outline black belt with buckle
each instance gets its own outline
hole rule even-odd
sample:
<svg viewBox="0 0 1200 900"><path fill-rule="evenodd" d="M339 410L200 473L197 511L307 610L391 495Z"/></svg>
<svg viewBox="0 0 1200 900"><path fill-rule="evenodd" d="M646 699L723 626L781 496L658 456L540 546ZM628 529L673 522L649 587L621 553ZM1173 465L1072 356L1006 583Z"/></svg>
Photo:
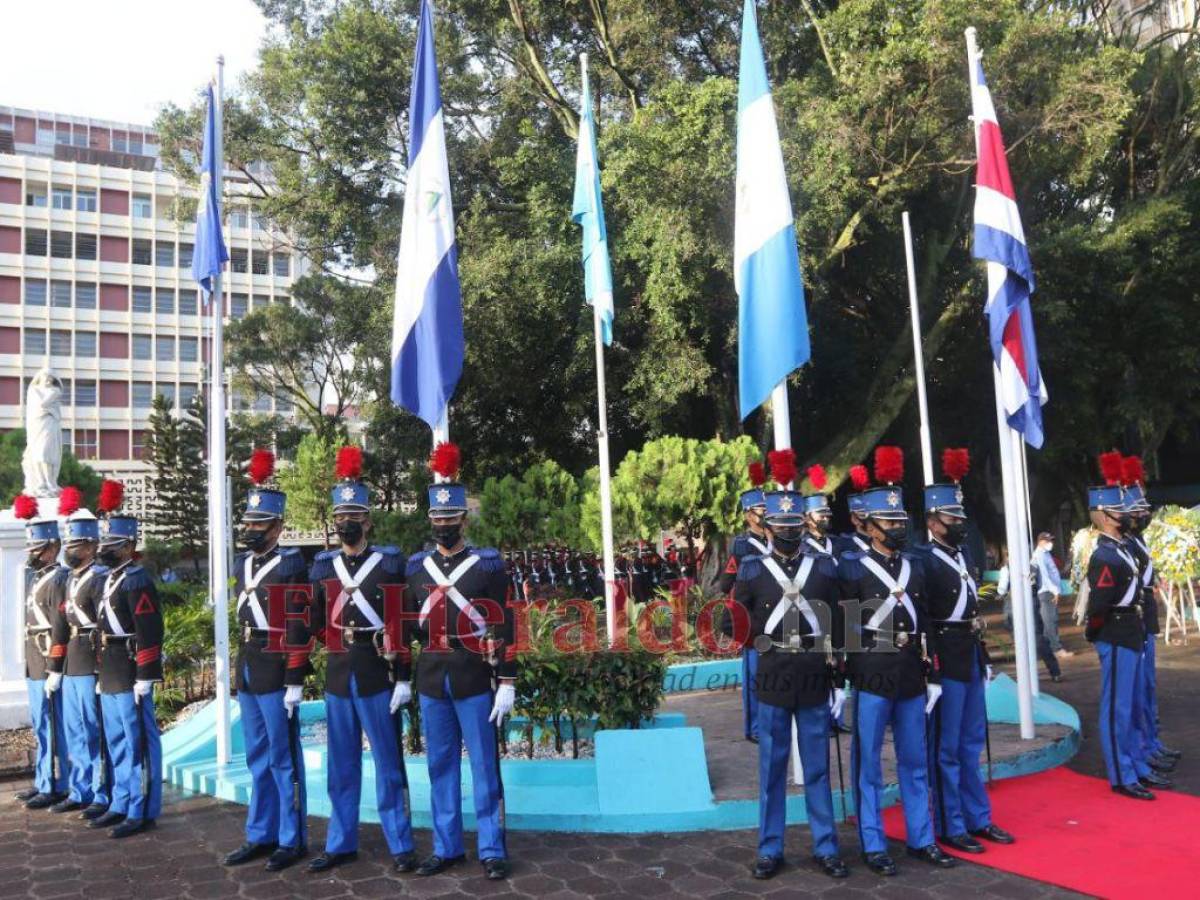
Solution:
<svg viewBox="0 0 1200 900"><path fill-rule="evenodd" d="M374 643L376 634L383 629L346 627L341 627L343 641L348 644L358 644L365 645Z"/></svg>
<svg viewBox="0 0 1200 900"><path fill-rule="evenodd" d="M1142 615L1141 610L1133 607L1112 607L1110 610L1110 615L1117 619L1126 618L1134 618L1141 619Z"/></svg>
<svg viewBox="0 0 1200 900"><path fill-rule="evenodd" d="M90 639L96 630L96 626L81 626L72 624L70 627L70 635L72 639L86 636Z"/></svg>
<svg viewBox="0 0 1200 900"><path fill-rule="evenodd" d="M109 644L116 643L123 643L127 644L134 639L135 635L117 635L101 632L101 644L102 648L106 648Z"/></svg>
<svg viewBox="0 0 1200 900"><path fill-rule="evenodd" d="M963 632L977 632L983 630L981 620L977 617L969 620L957 620L935 621L934 628L940 632L944 631Z"/></svg>
<svg viewBox="0 0 1200 900"><path fill-rule="evenodd" d="M795 654L811 652L816 646L820 636L806 635L799 635L794 642L782 642L774 640L770 635L760 634L754 639L753 646L757 652L764 653L776 651Z"/></svg>

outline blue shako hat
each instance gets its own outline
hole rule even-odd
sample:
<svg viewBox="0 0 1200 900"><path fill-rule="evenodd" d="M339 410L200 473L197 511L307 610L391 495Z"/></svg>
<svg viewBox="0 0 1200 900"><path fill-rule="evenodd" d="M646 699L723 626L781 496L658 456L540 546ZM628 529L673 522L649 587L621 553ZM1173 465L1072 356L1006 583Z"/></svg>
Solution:
<svg viewBox="0 0 1200 900"><path fill-rule="evenodd" d="M742 511L748 511L754 508L765 506L765 502L764 493L761 488L756 487L742 492L739 499L740 504Z"/></svg>
<svg viewBox="0 0 1200 900"><path fill-rule="evenodd" d="M136 542L138 538L138 521L136 517L129 515L111 515L106 520L101 539L101 544L111 544L126 541Z"/></svg>
<svg viewBox="0 0 1200 900"><path fill-rule="evenodd" d="M461 454L457 445L447 441L437 443L430 455L429 466L436 479L428 488L429 516L446 518L456 516L467 512L467 487L456 480L460 468Z"/></svg>
<svg viewBox="0 0 1200 900"><path fill-rule="evenodd" d="M799 492L790 489L764 492L766 507L765 517L768 522L778 524L802 524L804 511L804 498Z"/></svg>
<svg viewBox="0 0 1200 900"><path fill-rule="evenodd" d="M275 467L275 457L271 451L263 448L255 448L252 453L247 468L247 474L253 485L247 496L247 505L242 517L243 522L266 521L283 518L286 506L286 494L278 489L266 486L266 482L273 476Z"/></svg>
<svg viewBox="0 0 1200 900"><path fill-rule="evenodd" d="M29 548L60 540L57 520L52 519L30 522L26 525L26 544Z"/></svg>
<svg viewBox="0 0 1200 900"><path fill-rule="evenodd" d="M72 514L66 523L66 541L67 545L91 541L99 541L100 533L100 522L94 515L84 509Z"/></svg>
<svg viewBox="0 0 1200 900"><path fill-rule="evenodd" d="M1117 450L1099 454L1098 465L1106 484L1088 487L1088 504L1090 510L1104 510L1122 512L1127 511L1125 493L1121 483L1123 472L1123 458Z"/></svg>
<svg viewBox="0 0 1200 900"><path fill-rule="evenodd" d="M339 480L332 490L331 495L334 514L352 512L369 512L369 489L360 481L363 464L362 450L355 445L347 445L338 449L335 469L335 473Z"/></svg>
<svg viewBox="0 0 1200 900"><path fill-rule="evenodd" d="M935 484L924 487L924 500L926 513L936 513L940 512L959 517L966 517L965 509L962 504L963 498L961 487L956 484Z"/></svg>
<svg viewBox="0 0 1200 900"><path fill-rule="evenodd" d="M862 511L870 517L882 519L904 520L908 518L904 505L902 488L896 484L887 486L870 488L861 495Z"/></svg>

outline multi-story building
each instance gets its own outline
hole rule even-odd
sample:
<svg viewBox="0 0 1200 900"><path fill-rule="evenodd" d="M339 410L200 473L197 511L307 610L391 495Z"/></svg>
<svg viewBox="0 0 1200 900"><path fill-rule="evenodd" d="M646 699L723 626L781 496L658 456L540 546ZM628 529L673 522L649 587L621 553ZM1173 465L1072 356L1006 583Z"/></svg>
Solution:
<svg viewBox="0 0 1200 900"><path fill-rule="evenodd" d="M1139 46L1144 46L1154 41L1163 41L1178 48L1188 39L1190 31L1197 19L1197 0L1117 0L1104 8L1104 18L1114 31L1134 35Z"/></svg>
<svg viewBox="0 0 1200 900"><path fill-rule="evenodd" d="M100 471L122 475L133 490L135 507L145 466L140 461L154 395L161 394L182 410L205 382L208 324L191 271L194 236L193 216L181 214L181 203L194 207L195 187L161 168L156 133L147 127L0 106L0 432L23 426L27 381L45 365L64 381L63 444ZM236 319L267 303L289 302L291 283L300 273L303 261L255 215L249 202L227 201L226 241L232 257L222 284L226 317ZM266 398L232 395L230 409L290 415L292 411ZM238 195L237 175L229 173L231 194Z"/></svg>

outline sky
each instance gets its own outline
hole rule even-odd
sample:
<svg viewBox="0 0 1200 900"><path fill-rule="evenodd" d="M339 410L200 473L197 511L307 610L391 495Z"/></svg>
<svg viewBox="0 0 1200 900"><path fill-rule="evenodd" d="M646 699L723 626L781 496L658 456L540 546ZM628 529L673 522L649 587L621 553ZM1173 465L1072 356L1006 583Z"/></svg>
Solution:
<svg viewBox="0 0 1200 900"><path fill-rule="evenodd" d="M0 105L70 114L150 126L161 107L170 101L182 106L190 103L215 70L215 57L225 55L225 92L230 93L242 73L256 67L256 51L268 27L253 0L3 0L4 49L0 54Z"/></svg>

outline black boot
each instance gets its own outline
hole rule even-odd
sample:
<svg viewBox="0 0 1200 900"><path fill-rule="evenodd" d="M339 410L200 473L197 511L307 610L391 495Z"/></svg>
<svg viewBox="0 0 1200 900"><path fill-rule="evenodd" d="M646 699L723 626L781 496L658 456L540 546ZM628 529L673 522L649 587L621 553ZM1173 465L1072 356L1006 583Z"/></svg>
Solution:
<svg viewBox="0 0 1200 900"><path fill-rule="evenodd" d="M221 862L226 866L236 866L272 853L276 845L268 843L256 843L248 841L226 855Z"/></svg>
<svg viewBox="0 0 1200 900"><path fill-rule="evenodd" d="M117 839L125 838L153 828L155 824L155 820L149 819L132 819L126 818L122 823L113 828L110 832L111 837Z"/></svg>
<svg viewBox="0 0 1200 900"><path fill-rule="evenodd" d="M98 829L111 827L121 823L125 820L126 816L125 814L112 811L108 811L102 815L89 821L88 826L90 828Z"/></svg>
<svg viewBox="0 0 1200 900"><path fill-rule="evenodd" d="M284 870L297 862L307 854L307 848L302 846L298 847L292 847L280 846L272 852L265 866L266 871L276 872Z"/></svg>
<svg viewBox="0 0 1200 900"><path fill-rule="evenodd" d="M782 866L783 861L781 857L765 856L761 856L756 859L752 872L752 877L761 880L771 879L776 875Z"/></svg>

